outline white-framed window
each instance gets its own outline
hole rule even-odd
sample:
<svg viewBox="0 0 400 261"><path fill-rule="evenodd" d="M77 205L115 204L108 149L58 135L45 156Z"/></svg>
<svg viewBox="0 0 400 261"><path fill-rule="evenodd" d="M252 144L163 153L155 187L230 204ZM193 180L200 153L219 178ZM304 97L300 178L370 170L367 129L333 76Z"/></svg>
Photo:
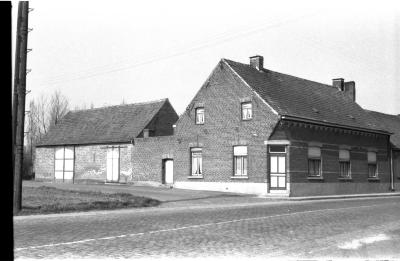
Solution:
<svg viewBox="0 0 400 261"><path fill-rule="evenodd" d="M340 172L339 174L340 178L351 178L350 159L350 151L346 149L340 149L339 152L339 158Z"/></svg>
<svg viewBox="0 0 400 261"><path fill-rule="evenodd" d="M241 110L242 116L242 120L248 120L252 119L252 103L250 102L245 102L241 104Z"/></svg>
<svg viewBox="0 0 400 261"><path fill-rule="evenodd" d="M247 176L247 168L248 164L247 153L247 146L234 146L234 176Z"/></svg>
<svg viewBox="0 0 400 261"><path fill-rule="evenodd" d="M191 148L191 175L194 176L198 176L203 174L202 169L202 148Z"/></svg>
<svg viewBox="0 0 400 261"><path fill-rule="evenodd" d="M55 176L54 174L55 179L60 180L72 180L73 178L74 164L74 147L57 147L55 150Z"/></svg>
<svg viewBox="0 0 400 261"><path fill-rule="evenodd" d="M309 147L308 150L308 176L313 177L321 177L321 172L322 174L321 167L321 148L319 147Z"/></svg>
<svg viewBox="0 0 400 261"><path fill-rule="evenodd" d="M196 124L204 124L204 108L202 107L200 107L195 109L195 114Z"/></svg>
<svg viewBox="0 0 400 261"><path fill-rule="evenodd" d="M368 160L368 177L371 178L377 178L378 175L377 170L377 157L376 152L369 151L367 154Z"/></svg>

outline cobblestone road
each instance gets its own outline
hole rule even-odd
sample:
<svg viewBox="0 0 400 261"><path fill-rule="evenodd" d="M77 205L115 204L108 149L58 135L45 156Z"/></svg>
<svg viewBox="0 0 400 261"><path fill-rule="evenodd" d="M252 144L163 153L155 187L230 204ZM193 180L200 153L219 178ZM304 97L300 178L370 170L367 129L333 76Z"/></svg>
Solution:
<svg viewBox="0 0 400 261"><path fill-rule="evenodd" d="M331 257L379 258L400 259L400 197L391 198L304 201L273 203L257 203L250 206L201 207L192 209L172 208L162 208L139 211L135 210L111 211L100 214L77 215L73 214L45 218L41 217L18 218L14 220L15 236L15 258L89 258L190 257L232 257L257 257L322 258Z"/></svg>

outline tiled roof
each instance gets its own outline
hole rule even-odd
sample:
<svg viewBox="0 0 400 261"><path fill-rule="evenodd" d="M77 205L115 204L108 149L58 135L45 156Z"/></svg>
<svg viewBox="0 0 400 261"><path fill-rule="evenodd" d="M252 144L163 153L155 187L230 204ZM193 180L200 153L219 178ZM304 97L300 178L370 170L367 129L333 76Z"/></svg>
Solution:
<svg viewBox="0 0 400 261"><path fill-rule="evenodd" d="M383 128L389 132L393 133L390 138L391 143L398 149L400 149L400 117L399 115L395 115L387 114L379 112L366 110L367 113L373 117L378 123L382 125Z"/></svg>
<svg viewBox="0 0 400 261"><path fill-rule="evenodd" d="M374 124L370 117L358 104L354 102L341 91L332 86L264 69L259 71L249 65L223 59L235 72L281 116L287 116L310 120L318 122L322 124L327 123L374 131L385 131L378 125Z"/></svg>
<svg viewBox="0 0 400 261"><path fill-rule="evenodd" d="M59 123L49 130L49 131L40 141L37 146L85 144L95 144L121 142L128 142L137 136L146 126L157 113L168 99L161 100L143 103L139 103L106 107L84 110L71 111L66 114Z"/></svg>

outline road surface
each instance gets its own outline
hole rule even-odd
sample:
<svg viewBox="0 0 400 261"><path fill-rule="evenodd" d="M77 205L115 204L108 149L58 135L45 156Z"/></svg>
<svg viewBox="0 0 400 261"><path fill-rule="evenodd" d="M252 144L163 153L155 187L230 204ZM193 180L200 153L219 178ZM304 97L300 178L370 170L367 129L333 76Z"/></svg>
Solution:
<svg viewBox="0 0 400 261"><path fill-rule="evenodd" d="M400 197L387 197L383 198L341 199L272 202L268 201L237 205L233 204L179 207L107 211L82 214L72 214L52 215L45 217L19 217L14 219L15 258L132 258L177 257L233 257L302 258L325 258L400 259Z"/></svg>

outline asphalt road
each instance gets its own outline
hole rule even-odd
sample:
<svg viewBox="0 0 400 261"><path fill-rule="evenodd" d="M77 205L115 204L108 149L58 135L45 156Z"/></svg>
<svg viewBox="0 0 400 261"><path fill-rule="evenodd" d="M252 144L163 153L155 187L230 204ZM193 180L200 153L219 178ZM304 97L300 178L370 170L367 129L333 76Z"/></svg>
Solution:
<svg viewBox="0 0 400 261"><path fill-rule="evenodd" d="M103 258L204 257L208 258L229 257L308 258L339 258L400 259L400 196L370 199L324 200L269 202L255 202L249 205L234 206L231 204L215 206L211 204L207 206L159 208L139 210L122 210L75 214L52 215L45 217L19 217L14 219L15 258Z"/></svg>

